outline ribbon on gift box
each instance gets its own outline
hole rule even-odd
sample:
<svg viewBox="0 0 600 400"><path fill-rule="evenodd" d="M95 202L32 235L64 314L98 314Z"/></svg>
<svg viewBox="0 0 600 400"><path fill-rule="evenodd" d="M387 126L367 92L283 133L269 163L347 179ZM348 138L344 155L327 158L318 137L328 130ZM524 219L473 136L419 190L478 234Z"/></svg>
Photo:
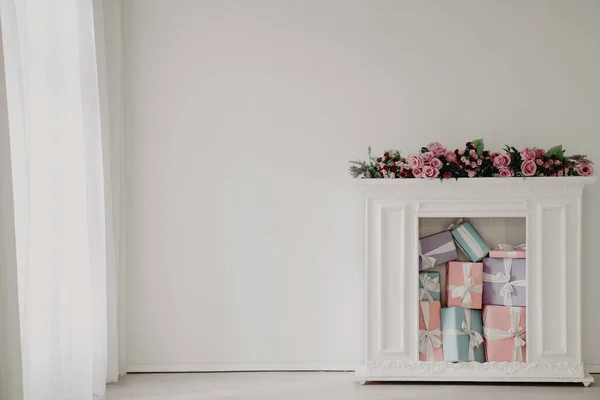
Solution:
<svg viewBox="0 0 600 400"><path fill-rule="evenodd" d="M460 330L452 329L442 331L444 335L469 335L469 346L468 361L475 361L474 348L480 346L483 342L483 338L479 332L471 330L471 310L465 308L465 320L462 321L461 328Z"/></svg>
<svg viewBox="0 0 600 400"><path fill-rule="evenodd" d="M521 307L511 307L510 310L511 324L511 328L507 331L487 327L483 327L485 340L497 340L510 338L514 338L514 342L512 354L512 361L523 361L522 351L522 347L526 345L526 328L519 326L521 313Z"/></svg>
<svg viewBox="0 0 600 400"><path fill-rule="evenodd" d="M516 286L517 287L526 287L526 280L519 280L511 281L510 276L512 268L512 263L513 259L508 258L503 260L504 268L504 273L500 272L494 275L484 272L483 279L484 282L493 283L503 283L500 293L504 300L504 305L508 306L512 306L512 297Z"/></svg>
<svg viewBox="0 0 600 400"><path fill-rule="evenodd" d="M423 265L423 270L431 268L435 266L437 261L434 256L445 253L455 250L455 246L452 240L444 244L423 254L420 247L419 250L420 255Z"/></svg>
<svg viewBox="0 0 600 400"><path fill-rule="evenodd" d="M433 278L425 273L419 274L419 279L423 287L419 289L419 300L425 300L429 302L433 302L434 300L430 292L435 292L439 293L441 291L440 284L440 280L439 275Z"/></svg>
<svg viewBox="0 0 600 400"><path fill-rule="evenodd" d="M452 230L457 232L461 238L465 241L466 245L475 255L475 259L479 260L487 255L481 248L479 244L475 238L471 233L465 226L462 224ZM463 251L468 255L466 251L468 249L464 249L459 245Z"/></svg>
<svg viewBox="0 0 600 400"><path fill-rule="evenodd" d="M470 308L472 304L472 298L471 293L482 293L483 288L481 284L476 285L475 280L471 275L472 263L467 262L463 262L462 264L464 285L459 286L451 285L446 286L449 290L452 298L459 298L463 301L461 307L466 308Z"/></svg>
<svg viewBox="0 0 600 400"><path fill-rule="evenodd" d="M420 306L422 311L423 316L426 330L419 329L419 352L426 354L426 361L434 360L434 347L438 348L442 345L441 330L439 329L430 330L429 327L429 303L425 302L420 302Z"/></svg>
<svg viewBox="0 0 600 400"><path fill-rule="evenodd" d="M526 249L526 245L525 243L517 245L513 245L505 243L502 243L498 245L499 250L508 252L506 254L507 259L508 258L515 258L519 257L517 251L525 251Z"/></svg>

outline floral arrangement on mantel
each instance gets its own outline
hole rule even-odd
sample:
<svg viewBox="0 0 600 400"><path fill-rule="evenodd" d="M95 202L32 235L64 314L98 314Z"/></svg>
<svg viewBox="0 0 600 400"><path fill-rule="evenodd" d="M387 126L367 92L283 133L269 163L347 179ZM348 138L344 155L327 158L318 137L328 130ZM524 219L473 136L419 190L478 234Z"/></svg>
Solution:
<svg viewBox="0 0 600 400"><path fill-rule="evenodd" d="M543 149L526 147L520 151L511 146L506 146L503 153L485 150L483 140L479 139L466 143L465 149L448 150L441 144L437 142L429 143L426 147L422 147L419 153L402 157L398 150L389 150L379 157L372 157L371 152L371 147L368 148L369 161L350 161L349 173L355 178L415 178L438 179L489 177L522 177L589 176L593 174L593 163L584 155L565 156L562 145L553 147L547 151Z"/></svg>

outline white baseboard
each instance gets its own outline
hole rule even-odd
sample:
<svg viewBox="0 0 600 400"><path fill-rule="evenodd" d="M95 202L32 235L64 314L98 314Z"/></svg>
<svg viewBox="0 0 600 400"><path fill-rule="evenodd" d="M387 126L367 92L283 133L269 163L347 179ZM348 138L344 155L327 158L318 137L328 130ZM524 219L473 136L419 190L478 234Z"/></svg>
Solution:
<svg viewBox="0 0 600 400"><path fill-rule="evenodd" d="M126 368L128 373L148 373L171 372L225 372L248 371L353 371L358 368L360 364L356 363L268 363L246 364L177 364L157 365L153 364L147 365L130 365Z"/></svg>
<svg viewBox="0 0 600 400"><path fill-rule="evenodd" d="M600 364L584 364L584 368L587 373L594 374L600 374Z"/></svg>
<svg viewBox="0 0 600 400"><path fill-rule="evenodd" d="M360 367L360 363L267 363L247 364L168 364L162 365L158 364L140 365L130 365L126 368L128 373L193 372L227 372L250 371L353 371ZM600 374L600 364L585 364L585 372L593 374Z"/></svg>

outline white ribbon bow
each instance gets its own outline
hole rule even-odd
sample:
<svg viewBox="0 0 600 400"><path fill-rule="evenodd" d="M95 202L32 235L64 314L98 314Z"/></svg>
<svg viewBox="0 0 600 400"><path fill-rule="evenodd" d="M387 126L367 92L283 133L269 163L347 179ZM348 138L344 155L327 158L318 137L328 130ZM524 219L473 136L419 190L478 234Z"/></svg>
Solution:
<svg viewBox="0 0 600 400"><path fill-rule="evenodd" d="M521 307L510 307L511 327L508 331L499 330L494 328L484 327L484 335L487 340L497 340L501 339L514 338L514 342L512 354L512 361L523 361L522 347L526 345L526 328L519 326L520 322L521 311Z"/></svg>
<svg viewBox="0 0 600 400"><path fill-rule="evenodd" d="M479 332L473 331L471 329L471 310L465 308L465 320L462 321L460 330L452 329L443 331L444 335L469 335L469 346L468 361L475 361L474 348L480 346L483 342L483 338Z"/></svg>
<svg viewBox="0 0 600 400"><path fill-rule="evenodd" d="M513 305L512 299L515 287L526 287L526 280L519 280L511 281L510 278L512 267L512 259L503 259L504 267L504 273L500 272L494 275L486 273L484 273L483 280L484 282L495 283L504 283L501 289L500 294L504 300L504 305L509 306Z"/></svg>
<svg viewBox="0 0 600 400"><path fill-rule="evenodd" d="M442 345L441 330L439 329L429 330L429 303L425 302L420 302L420 306L423 314L425 326L425 330L419 329L419 352L426 354L426 361L434 360L434 347L438 348Z"/></svg>
<svg viewBox="0 0 600 400"><path fill-rule="evenodd" d="M455 250L455 246L452 240L446 243L441 246L431 250L425 253L422 253L421 248L419 249L420 255L423 265L423 270L431 268L435 266L437 261L434 256L445 253Z"/></svg>
<svg viewBox="0 0 600 400"><path fill-rule="evenodd" d="M462 262L464 285L461 286L449 285L446 287L450 290L450 294L452 298L459 298L463 301L461 307L468 308L472 306L472 297L471 293L476 293L481 294L483 289L482 284L475 285L475 279L471 275L472 263Z"/></svg>
<svg viewBox="0 0 600 400"><path fill-rule="evenodd" d="M509 251L526 250L526 245L525 243L517 245L513 245L504 243L502 243L498 245L499 250L505 251Z"/></svg>
<svg viewBox="0 0 600 400"><path fill-rule="evenodd" d="M440 280L439 275L433 278L425 273L421 273L423 274L419 274L419 279L423 287L419 289L419 301L425 300L429 302L433 302L434 300L430 292L435 292L439 293L441 291L440 286Z"/></svg>

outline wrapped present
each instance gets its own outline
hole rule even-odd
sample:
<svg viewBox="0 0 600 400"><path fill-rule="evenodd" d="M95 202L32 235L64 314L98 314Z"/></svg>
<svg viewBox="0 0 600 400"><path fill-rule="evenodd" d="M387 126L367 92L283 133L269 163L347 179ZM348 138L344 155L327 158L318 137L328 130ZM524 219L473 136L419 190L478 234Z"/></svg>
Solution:
<svg viewBox="0 0 600 400"><path fill-rule="evenodd" d="M446 262L458 259L457 249L451 234L448 230L440 233L420 239L420 259L419 270L425 270L433 267L436 265L446 263Z"/></svg>
<svg viewBox="0 0 600 400"><path fill-rule="evenodd" d="M526 307L526 259L508 259L484 258L483 263L483 304Z"/></svg>
<svg viewBox="0 0 600 400"><path fill-rule="evenodd" d="M481 236L469 221L464 221L460 218L456 223L450 226L452 236L459 247L468 257L472 261L476 263L488 255L491 249Z"/></svg>
<svg viewBox="0 0 600 400"><path fill-rule="evenodd" d="M498 249L491 250L489 254L489 258L507 258L526 259L526 245L522 244L514 246L509 244L499 244Z"/></svg>
<svg viewBox="0 0 600 400"><path fill-rule="evenodd" d="M436 301L440 301L441 297L440 278L439 273L434 271L427 272L423 272L419 273L419 301L427 301L431 302Z"/></svg>
<svg viewBox="0 0 600 400"><path fill-rule="evenodd" d="M443 361L443 353L441 331L441 313L440 315L441 303L438 301L428 302L423 300L419 305L419 360L424 361Z"/></svg>
<svg viewBox="0 0 600 400"><path fill-rule="evenodd" d="M472 309L482 309L483 275L483 263L459 262L448 262L446 270L447 295L446 298L448 307L454 306Z"/></svg>
<svg viewBox="0 0 600 400"><path fill-rule="evenodd" d="M522 307L512 307L489 305L483 307L483 325L486 359L488 362L493 361L526 361L526 308Z"/></svg>
<svg viewBox="0 0 600 400"><path fill-rule="evenodd" d="M458 362L461 361L470 361L485 362L485 353L482 335L483 331L481 310L473 310L457 307L450 307L441 309L443 348L443 353L444 361Z"/></svg>

